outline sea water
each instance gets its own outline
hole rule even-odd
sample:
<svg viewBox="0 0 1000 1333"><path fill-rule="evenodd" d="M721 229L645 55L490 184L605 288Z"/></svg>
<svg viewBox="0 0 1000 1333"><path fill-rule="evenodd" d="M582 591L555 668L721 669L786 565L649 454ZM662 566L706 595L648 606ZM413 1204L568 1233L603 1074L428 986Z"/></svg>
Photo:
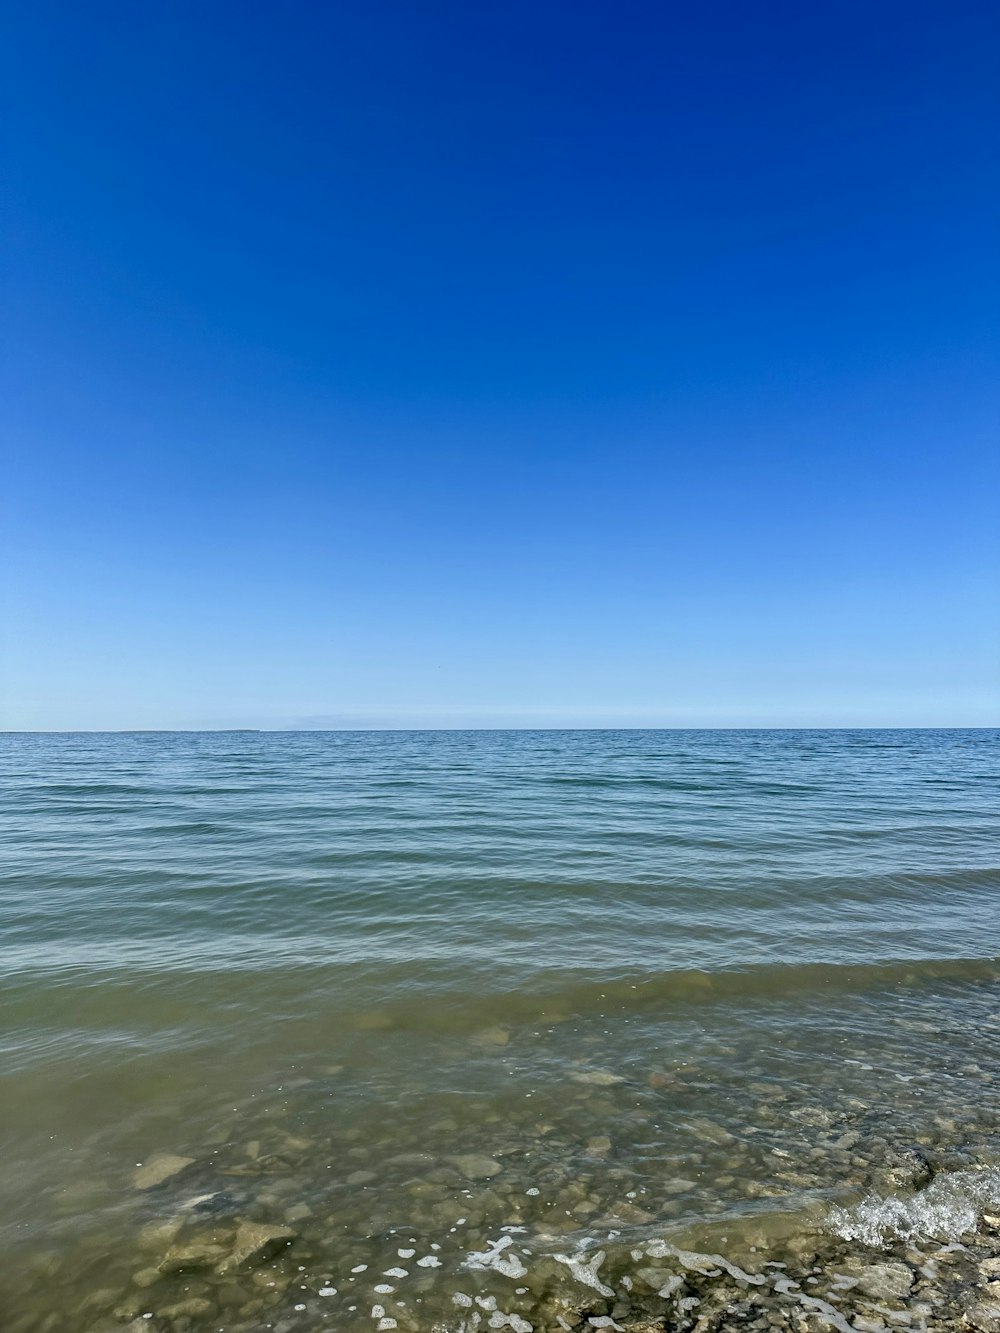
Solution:
<svg viewBox="0 0 1000 1333"><path fill-rule="evenodd" d="M0 1307L5 1327L23 1333L139 1326L154 1330L577 1328L586 1300L594 1328L621 1320L622 1300L696 1243L735 1266L770 1237L811 1229L869 1248L932 1230L944 1244L1000 1201L1000 843L997 816L999 732L929 731L604 731L4 735L0 740L3 819ZM915 1153L935 1163L932 1184L905 1175Z"/></svg>

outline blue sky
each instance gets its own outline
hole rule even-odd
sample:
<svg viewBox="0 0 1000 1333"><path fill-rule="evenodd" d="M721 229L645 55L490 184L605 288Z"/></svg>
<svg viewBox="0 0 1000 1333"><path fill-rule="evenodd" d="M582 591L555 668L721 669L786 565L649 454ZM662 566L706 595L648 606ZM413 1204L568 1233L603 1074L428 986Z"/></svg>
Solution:
<svg viewBox="0 0 1000 1333"><path fill-rule="evenodd" d="M481 3L16 3L5 17L8 159L0 722L10 728L423 725L994 725L1000 722L997 147L1000 10L990 3Z"/></svg>

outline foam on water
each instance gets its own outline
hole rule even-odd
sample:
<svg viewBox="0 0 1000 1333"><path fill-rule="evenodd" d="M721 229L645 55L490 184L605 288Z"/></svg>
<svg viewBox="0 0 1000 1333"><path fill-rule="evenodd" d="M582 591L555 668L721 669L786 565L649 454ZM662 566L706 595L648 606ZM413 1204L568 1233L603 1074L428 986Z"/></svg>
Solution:
<svg viewBox="0 0 1000 1333"><path fill-rule="evenodd" d="M466 1267L475 1270L491 1269L505 1276L516 1279L524 1276L528 1271L518 1256L513 1251L504 1254L514 1244L510 1234L501 1236L497 1241L488 1241L488 1247L485 1251L471 1253L466 1260ZM439 1266L440 1262L431 1257L432 1266ZM430 1266L426 1260L419 1260L420 1264Z"/></svg>
<svg viewBox="0 0 1000 1333"><path fill-rule="evenodd" d="M1000 1207L1000 1167L949 1172L938 1175L926 1189L907 1197L870 1195L852 1207L833 1207L830 1220L832 1229L844 1239L859 1241L873 1248L883 1248L895 1241L928 1238L945 1242L955 1241L975 1230L984 1209Z"/></svg>
<svg viewBox="0 0 1000 1333"><path fill-rule="evenodd" d="M595 1290L605 1297L614 1296L614 1290L601 1281L598 1272L606 1257L606 1252L602 1250L594 1254L586 1264L580 1256L554 1255L556 1261L565 1265L576 1280L584 1286Z"/></svg>

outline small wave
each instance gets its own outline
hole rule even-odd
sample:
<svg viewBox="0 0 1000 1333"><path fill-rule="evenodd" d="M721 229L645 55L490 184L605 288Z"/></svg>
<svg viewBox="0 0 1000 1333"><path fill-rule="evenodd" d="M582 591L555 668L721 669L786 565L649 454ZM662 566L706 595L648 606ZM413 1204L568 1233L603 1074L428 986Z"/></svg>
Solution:
<svg viewBox="0 0 1000 1333"><path fill-rule="evenodd" d="M884 1248L895 1241L928 1238L943 1242L956 1241L977 1228L983 1209L1000 1207L1000 1167L953 1171L937 1176L926 1189L908 1197L871 1195L852 1207L833 1207L830 1222L832 1230L846 1240L858 1241L873 1248Z"/></svg>
<svg viewBox="0 0 1000 1333"><path fill-rule="evenodd" d="M38 996L40 986L98 989L107 996L115 988L127 989L135 1001L137 983L151 995L173 987L178 974L189 978L189 995L211 1005L222 990L231 995L238 976L257 986L264 974L286 977L291 993L300 994L305 983L312 1004L319 993L335 995L343 1017L375 1008L397 1028L414 1031L472 1031L498 1022L512 1026L546 1021L551 1014L579 1018L594 1014L652 1012L664 1006L705 1006L793 1000L818 996L874 994L946 986L993 986L1000 982L1000 960L995 958L911 959L862 964L801 963L767 964L714 971L693 968L641 971L611 977L602 969L583 970L542 964L530 969L523 958L500 958L496 951L467 961L458 974L445 946L419 952L408 939L358 958L358 941L314 940L294 933L264 937L236 929L225 936L223 948L218 937L168 934L131 941L115 938L92 941L29 941L9 946L6 957L6 993Z"/></svg>

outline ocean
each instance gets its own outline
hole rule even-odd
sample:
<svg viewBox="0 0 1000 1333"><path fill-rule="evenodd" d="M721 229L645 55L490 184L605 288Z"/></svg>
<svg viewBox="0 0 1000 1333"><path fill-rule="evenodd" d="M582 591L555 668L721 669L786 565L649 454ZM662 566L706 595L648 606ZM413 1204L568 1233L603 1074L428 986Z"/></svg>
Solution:
<svg viewBox="0 0 1000 1333"><path fill-rule="evenodd" d="M842 1266L892 1252L920 1285L913 1246L957 1244L1000 1199L1000 731L677 731L575 731L10 734L0 737L2 1006L0 1228L0 1307L5 1333L89 1333L124 1327L160 1331L568 1329L695 1326L712 1280L760 1293L758 1260L820 1273L827 1248ZM813 1276L817 1297L768 1287L771 1313L812 1300L838 1311L836 1290Z"/></svg>

